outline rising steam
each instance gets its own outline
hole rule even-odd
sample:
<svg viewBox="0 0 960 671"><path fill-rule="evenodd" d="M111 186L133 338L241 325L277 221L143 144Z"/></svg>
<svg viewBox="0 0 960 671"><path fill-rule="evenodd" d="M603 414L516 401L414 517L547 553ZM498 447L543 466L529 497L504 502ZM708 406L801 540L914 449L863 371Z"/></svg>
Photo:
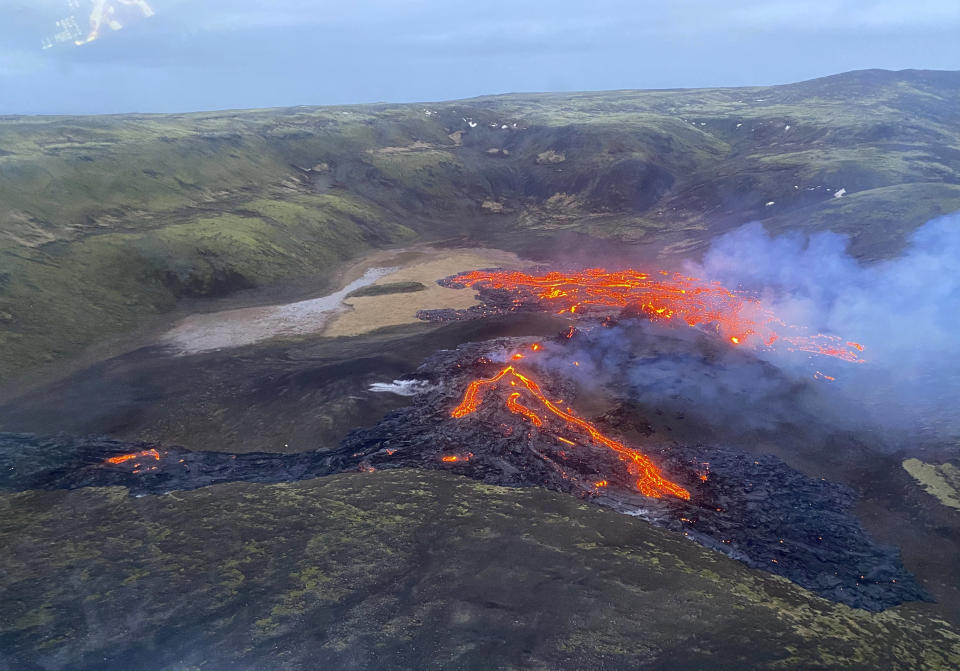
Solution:
<svg viewBox="0 0 960 671"><path fill-rule="evenodd" d="M852 431L858 442L899 449L918 444L956 445L960 427L960 212L930 222L912 235L901 257L870 265L859 263L846 253L847 239L835 234L769 236L759 224L752 224L716 239L700 263L688 262L683 273L647 268L556 270L538 273L496 270L472 271L443 280L451 286L478 288L483 306L466 312L480 315L522 310L554 311L588 327L559 351L550 350L539 365L562 368L582 384L602 387L654 411L693 415L701 423L735 437L758 430L798 443L815 434L828 438L837 431Z"/></svg>
<svg viewBox="0 0 960 671"><path fill-rule="evenodd" d="M946 436L960 435L960 214L953 214L930 221L911 236L906 249L899 258L864 266L846 254L846 237L830 233L769 236L759 224L750 224L717 239L700 264L691 264L688 271L724 284L758 292L770 309L791 323L804 324L809 330L843 334L865 345L863 366L829 363L829 374L836 378L831 391L859 408L864 418L879 425ZM794 376L809 373L811 363L826 372L825 364L777 350L758 354Z"/></svg>

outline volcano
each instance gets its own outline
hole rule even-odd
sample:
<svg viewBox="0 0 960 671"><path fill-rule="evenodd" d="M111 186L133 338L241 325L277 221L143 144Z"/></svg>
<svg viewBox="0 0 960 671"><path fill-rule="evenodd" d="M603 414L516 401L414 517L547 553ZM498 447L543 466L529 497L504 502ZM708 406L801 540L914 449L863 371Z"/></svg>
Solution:
<svg viewBox="0 0 960 671"><path fill-rule="evenodd" d="M476 289L481 305L465 310L422 310L417 314L422 320L435 321L466 319L513 311L551 311L576 317L612 319L611 314L642 315L652 321L674 325L683 325L713 332L732 345L768 349L783 346L787 349L859 363L865 346L833 334L806 334L801 327L789 324L764 305L756 294L677 273L662 271L651 273L630 269L609 272L599 267L571 272L545 271L535 274L497 269L466 272L440 280L442 286Z"/></svg>
<svg viewBox="0 0 960 671"><path fill-rule="evenodd" d="M374 427L352 431L335 450L291 454L206 452L150 444L61 437L44 439L25 434L0 435L0 488L15 491L121 485L133 495L159 494L233 481L278 482L308 479L341 472L404 468L441 469L490 484L553 489L684 534L692 541L728 555L749 566L780 575L824 597L862 609L877 611L904 602L930 598L902 565L897 548L880 545L869 538L851 511L857 498L847 487L801 474L774 456L750 454L730 446L679 443L666 446L630 446L616 435L630 428L627 413L611 412L592 422L576 414L577 387L571 379L537 363L536 353L574 351L582 337L573 327L548 340L509 338L468 344L430 356L408 380L417 392L410 405L387 415Z"/></svg>

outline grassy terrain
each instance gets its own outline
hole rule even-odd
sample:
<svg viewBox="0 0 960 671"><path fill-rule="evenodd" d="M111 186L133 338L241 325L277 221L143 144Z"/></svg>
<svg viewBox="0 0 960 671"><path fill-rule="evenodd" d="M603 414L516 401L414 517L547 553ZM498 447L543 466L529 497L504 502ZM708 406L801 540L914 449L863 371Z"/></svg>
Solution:
<svg viewBox="0 0 960 671"><path fill-rule="evenodd" d="M18 669L282 669L335 668L435 669L678 668L744 669L948 669L960 665L960 634L918 606L903 606L879 614L857 611L813 596L782 579L759 572L649 524L539 489L502 489L435 472L389 471L278 485L231 484L159 497L129 498L123 488L21 493L0 497L4 600L0 604L0 657Z"/></svg>
<svg viewBox="0 0 960 671"><path fill-rule="evenodd" d="M903 462L904 469L921 484L924 489L944 505L953 508L960 509L960 469L950 463L946 463L938 465L925 463L914 457Z"/></svg>
<svg viewBox="0 0 960 671"><path fill-rule="evenodd" d="M478 243L512 245L529 253L547 250L560 233L602 239L629 254L629 245L656 244L676 252L697 253L717 233L755 218L775 229L829 229L853 234L852 251L866 261L897 253L907 233L933 216L960 208L960 73L863 71L778 87L498 96L443 103L89 117L0 117L0 380L131 327L187 298L204 298L306 276L331 278L343 263L370 249L420 238L464 236Z"/></svg>
<svg viewBox="0 0 960 671"><path fill-rule="evenodd" d="M422 283L415 281L408 281L404 282L396 282L381 284L370 285L362 287L347 294L347 298L354 297L377 296L387 295L399 293L409 293L423 291L428 288Z"/></svg>
<svg viewBox="0 0 960 671"><path fill-rule="evenodd" d="M194 114L0 119L0 381L31 370L182 304L304 278L332 280L343 265L371 249L442 237L589 262L594 249L629 255L646 244L696 254L713 235L755 218L772 230L835 230L851 235L853 253L867 261L897 254L909 232L932 216L960 208L960 73L873 71L767 88L497 96L444 103L239 111ZM814 441L790 425L779 425L776 449L862 494L859 514L877 540L902 547L905 562L940 601L869 613L851 610L636 519L538 489L503 489L435 472L381 471L279 485L231 484L138 499L117 488L0 495L0 668L35 670L404 668L663 669L947 669L960 667L955 562L954 484L956 469L852 457L862 436ZM369 425L410 399L367 391L370 385L408 375L428 353L473 339L554 334L561 328L552 314L433 326L401 325L354 337L305 338L184 357L166 357L149 348L104 360L0 407L2 429L150 438L200 449L300 451L334 446L350 428ZM661 420L671 435L724 436L672 417ZM401 277L406 282L368 287L375 292L421 289L428 279Z"/></svg>

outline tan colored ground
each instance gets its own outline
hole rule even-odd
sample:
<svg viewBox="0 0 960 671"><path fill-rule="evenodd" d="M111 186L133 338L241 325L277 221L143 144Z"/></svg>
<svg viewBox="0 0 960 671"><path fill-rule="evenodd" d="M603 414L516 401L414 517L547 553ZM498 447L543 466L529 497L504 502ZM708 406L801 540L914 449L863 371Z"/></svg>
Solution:
<svg viewBox="0 0 960 671"><path fill-rule="evenodd" d="M927 492L936 497L940 502L949 507L960 509L960 469L949 463L938 465L926 463L914 458L904 460L903 466L907 472L919 482Z"/></svg>
<svg viewBox="0 0 960 671"><path fill-rule="evenodd" d="M406 153L420 150L433 149L444 149L449 148L444 146L431 144L420 141L416 141L409 145L401 146L390 146L366 150L370 154L389 154Z"/></svg>
<svg viewBox="0 0 960 671"><path fill-rule="evenodd" d="M332 294L291 303L236 309L190 315L161 337L161 343L172 347L185 355L207 351L248 345L275 337L289 337L321 332L338 310L344 309L343 299L350 291L370 284L393 268L371 267L363 275Z"/></svg>
<svg viewBox="0 0 960 671"><path fill-rule="evenodd" d="M378 279L373 285L412 281L420 282L428 287L425 291L362 297L353 297L343 300L348 309L334 317L323 332L324 336L354 336L384 327L417 322L415 314L418 309L467 308L476 304L474 291L445 288L436 284L437 280L463 271L488 267L523 268L528 264L512 253L491 249L451 250L424 248L404 259L401 269ZM401 265L395 261L383 265Z"/></svg>
<svg viewBox="0 0 960 671"><path fill-rule="evenodd" d="M232 309L188 315L159 337L160 342L186 354L243 346L272 338L320 334L328 336L348 336L362 334L382 327L415 323L417 309L466 308L475 304L474 292L439 287L437 280L463 271L487 267L522 268L529 265L514 254L495 249L475 248L453 250L421 246L410 248L378 251L352 263L340 273L341 289L330 294L290 303ZM419 292L345 298L351 291L365 286L410 281L420 282L428 288Z"/></svg>

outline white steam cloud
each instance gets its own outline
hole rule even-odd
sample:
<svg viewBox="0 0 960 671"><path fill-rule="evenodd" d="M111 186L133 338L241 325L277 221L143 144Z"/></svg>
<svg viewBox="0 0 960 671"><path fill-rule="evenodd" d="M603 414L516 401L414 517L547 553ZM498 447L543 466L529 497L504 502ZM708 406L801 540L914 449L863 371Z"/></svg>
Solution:
<svg viewBox="0 0 960 671"><path fill-rule="evenodd" d="M687 274L756 293L779 318L811 334L833 334L863 344L863 364L778 347L754 350L731 346L721 338L698 330L631 320L612 328L592 328L571 343L577 350L546 354L541 363L588 384L600 382L652 411L683 414L715 428L728 438L765 431L777 439L799 427L821 432L873 429L870 440L879 448L906 449L920 442L944 445L960 438L960 212L929 222L911 236L908 246L898 259L863 266L846 253L846 238L832 233L772 237L758 224L750 224L715 240L702 262L687 264Z"/></svg>
<svg viewBox="0 0 960 671"><path fill-rule="evenodd" d="M750 224L716 240L702 261L687 270L732 287L759 291L773 311L787 322L806 326L813 332L833 333L865 345L864 364L850 364L814 356L820 371L828 368L837 379L836 386L880 423L913 424L914 428L960 435L960 213L932 220L911 235L907 248L899 258L871 265L862 265L846 254L846 237L823 232L809 237L797 233L771 238L759 224ZM780 354L770 353L765 358L794 373L805 369Z"/></svg>

